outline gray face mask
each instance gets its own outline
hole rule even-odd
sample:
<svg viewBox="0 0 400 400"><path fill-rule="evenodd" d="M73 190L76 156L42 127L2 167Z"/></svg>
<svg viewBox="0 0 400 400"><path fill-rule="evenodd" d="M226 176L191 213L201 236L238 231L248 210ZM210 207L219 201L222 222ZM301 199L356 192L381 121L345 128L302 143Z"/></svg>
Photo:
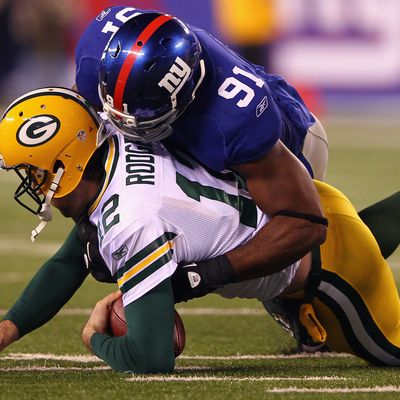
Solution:
<svg viewBox="0 0 400 400"><path fill-rule="evenodd" d="M162 140L172 134L173 130L171 125L177 117L177 112L171 112L166 117L155 120L150 123L145 123L131 124L126 118L125 120L118 118L108 113L109 122L116 128L126 137L133 140L143 142L153 142Z"/></svg>

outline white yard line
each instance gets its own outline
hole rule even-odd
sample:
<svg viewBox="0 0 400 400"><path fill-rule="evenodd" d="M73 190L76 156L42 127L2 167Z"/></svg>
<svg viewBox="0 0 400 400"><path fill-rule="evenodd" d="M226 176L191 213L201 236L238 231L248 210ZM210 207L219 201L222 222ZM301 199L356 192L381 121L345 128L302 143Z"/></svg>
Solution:
<svg viewBox="0 0 400 400"><path fill-rule="evenodd" d="M15 255L17 253L33 254L37 256L49 256L55 253L60 247L61 243L48 242L32 243L29 239L29 226L27 233L26 238L6 238L2 235L0 235L0 254L6 254Z"/></svg>
<svg viewBox="0 0 400 400"><path fill-rule="evenodd" d="M343 358L352 357L351 355L334 353L315 353L311 354L307 353L301 353L299 354L292 354L286 355L282 354L274 355L261 355L263 354L245 355L217 356L204 356L196 355L190 356L180 355L179 360L192 360L219 361L254 360L269 360L292 359L315 358L336 358L338 357ZM9 353L11 354L1 356L0 360L30 361L39 360L67 361L71 362L88 363L102 363L102 360L95 356L91 355L62 355L39 353Z"/></svg>
<svg viewBox="0 0 400 400"><path fill-rule="evenodd" d="M0 368L0 372L51 372L55 371L59 372L64 371L92 371L107 370L111 370L111 368L107 366L87 367L75 367L71 366L67 367L53 366L28 366L24 367L14 367Z"/></svg>
<svg viewBox="0 0 400 400"><path fill-rule="evenodd" d="M348 388L304 388L298 387L278 388L266 389L266 393L375 393L400 392L400 386L376 386L372 387L368 387Z"/></svg>
<svg viewBox="0 0 400 400"><path fill-rule="evenodd" d="M18 361L29 360L27 361L43 360L66 361L84 363L95 363L104 362L96 356L88 355L57 355L53 354L33 353L11 353L0 357L0 360L14 360Z"/></svg>
<svg viewBox="0 0 400 400"><path fill-rule="evenodd" d="M225 376L162 376L155 375L151 376L134 376L124 379L129 382L230 382L293 382L297 381L306 382L326 382L353 381L356 379L336 376L306 376L302 377L262 376L239 377ZM265 393L280 393L284 394L291 393L327 393L331 394L342 393L389 393L400 392L400 386L373 386L375 387L339 388L338 387L332 388L328 387L316 388L290 387L285 388L277 387L269 389L265 389ZM0 368L0 372L55 372L78 371L97 371L112 370L107 366L75 367L71 366L67 367L55 366L19 366L13 367ZM22 359L26 360L41 359L45 358L50 359L73 361L88 362L98 361L97 357L89 356L56 356L48 354L26 354L16 353L19 357L23 355ZM11 359L11 357L1 357L4 359Z"/></svg>
<svg viewBox="0 0 400 400"><path fill-rule="evenodd" d="M32 243L29 238L29 226L28 230L25 236L19 236L15 235L11 236L3 234L0 234L0 254L6 254L15 255L15 253L20 252L28 254L34 254L40 256L48 256L54 254L62 245L63 241L39 241ZM400 256L396 253L388 259L390 264L392 268L396 269L400 269L399 262L400 264Z"/></svg>
<svg viewBox="0 0 400 400"><path fill-rule="evenodd" d="M314 353L302 353L292 354L264 355L260 354L250 355L242 355L220 356L189 356L181 355L178 359L193 360L211 360L209 361L218 360L224 361L245 360L264 360L293 359L316 358L346 358L353 357L352 355L345 353L340 353L328 352L324 353L316 352Z"/></svg>
<svg viewBox="0 0 400 400"><path fill-rule="evenodd" d="M336 376L308 376L298 377L276 376L261 376L235 377L228 375L217 376L207 375L213 373L212 367L201 370L195 367L187 367L177 368L175 375L163 376L158 375L140 376L132 375L124 380L131 382L311 382L315 383L322 382L335 382L354 381L356 378ZM328 387L318 388L286 387L288 388L277 387L264 390L269 393L365 393L396 392L400 391L400 387L396 386L376 386L374 387L344 388L332 388ZM61 355L37 353L11 353L0 358L0 360L31 361L39 360L50 361L65 361L81 363L103 363L100 359L91 355ZM111 370L107 365L95 365L83 367L75 366L38 366L29 365L25 366L6 367L0 368L0 372L53 372L76 371L94 371ZM244 355L222 356L182 356L181 358L187 360L212 360L275 359L344 356L328 353L321 354L271 355ZM199 375L179 376L183 372L192 370L198 372L202 371L205 375L203 376Z"/></svg>
<svg viewBox="0 0 400 400"><path fill-rule="evenodd" d="M155 375L151 376L135 376L126 379L126 381L133 382L159 382L180 381L185 382L208 381L225 382L223 381L234 382L242 382L246 381L257 382L280 381L311 381L315 382L322 381L342 381L355 380L352 378L347 378L335 376L312 376L298 377L260 376L241 377L223 376L158 376Z"/></svg>

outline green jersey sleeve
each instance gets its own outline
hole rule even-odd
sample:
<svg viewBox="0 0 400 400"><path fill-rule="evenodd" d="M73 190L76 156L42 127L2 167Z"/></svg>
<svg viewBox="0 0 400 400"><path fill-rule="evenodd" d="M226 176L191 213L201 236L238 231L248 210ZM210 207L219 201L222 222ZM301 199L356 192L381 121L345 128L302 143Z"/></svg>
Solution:
<svg viewBox="0 0 400 400"><path fill-rule="evenodd" d="M79 239L77 228L75 226L60 249L46 262L41 267L24 290L19 298L7 313L3 319L12 321L18 328L21 337L47 323L68 301L80 286L88 275L83 256L83 248Z"/></svg>
<svg viewBox="0 0 400 400"><path fill-rule="evenodd" d="M169 373L173 371L175 362L173 339L174 322L175 318L173 294L169 277L147 293L124 308L127 325L127 335L120 337L115 337L98 333L92 334L91 345L95 354L102 359L116 371L139 373Z"/></svg>

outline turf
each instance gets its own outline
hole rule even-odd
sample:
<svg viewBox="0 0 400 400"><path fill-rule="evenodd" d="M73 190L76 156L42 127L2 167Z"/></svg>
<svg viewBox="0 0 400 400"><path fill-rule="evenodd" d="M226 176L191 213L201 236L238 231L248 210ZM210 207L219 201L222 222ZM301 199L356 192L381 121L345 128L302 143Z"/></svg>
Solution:
<svg viewBox="0 0 400 400"><path fill-rule="evenodd" d="M318 357L300 357L292 355L294 343L263 311L256 301L228 301L212 295L178 307L187 331L187 343L183 355L177 359L176 373L171 376L136 376L111 372L100 360L90 357L80 340L80 332L90 309L98 299L113 289L112 285L100 284L89 278L61 313L49 323L11 346L0 354L0 398L9 400L38 398L43 399L74 399L78 398L99 399L205 399L261 399L343 399L389 399L400 398L399 369L372 367L353 357L319 355ZM327 125L330 142L330 160L327 180L346 193L358 210L398 190L400 165L400 123L381 127L364 124L360 126L332 123ZM62 241L70 226L58 213L34 245L29 242L30 232L37 223L36 217L30 215L11 199L16 183L11 174L0 173L1 191L0 198L0 263L2 274L0 285L0 307L3 313L10 307L35 271ZM389 260L395 274L399 279L400 255L398 250Z"/></svg>

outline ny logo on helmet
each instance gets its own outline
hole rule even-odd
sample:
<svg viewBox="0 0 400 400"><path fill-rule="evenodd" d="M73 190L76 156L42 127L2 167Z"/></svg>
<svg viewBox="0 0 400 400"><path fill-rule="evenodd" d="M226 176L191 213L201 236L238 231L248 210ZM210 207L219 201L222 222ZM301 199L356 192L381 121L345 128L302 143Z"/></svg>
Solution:
<svg viewBox="0 0 400 400"><path fill-rule="evenodd" d="M42 144L48 141L57 134L60 128L60 123L59 119L52 115L39 115L31 118L23 123L18 130L16 136L19 143L24 146L31 147L37 146Z"/></svg>
<svg viewBox="0 0 400 400"><path fill-rule="evenodd" d="M158 86L165 88L171 95L172 104L174 108L176 105L176 96L183 86L189 77L191 70L189 66L178 56L175 60L169 71L159 83L158 81Z"/></svg>

